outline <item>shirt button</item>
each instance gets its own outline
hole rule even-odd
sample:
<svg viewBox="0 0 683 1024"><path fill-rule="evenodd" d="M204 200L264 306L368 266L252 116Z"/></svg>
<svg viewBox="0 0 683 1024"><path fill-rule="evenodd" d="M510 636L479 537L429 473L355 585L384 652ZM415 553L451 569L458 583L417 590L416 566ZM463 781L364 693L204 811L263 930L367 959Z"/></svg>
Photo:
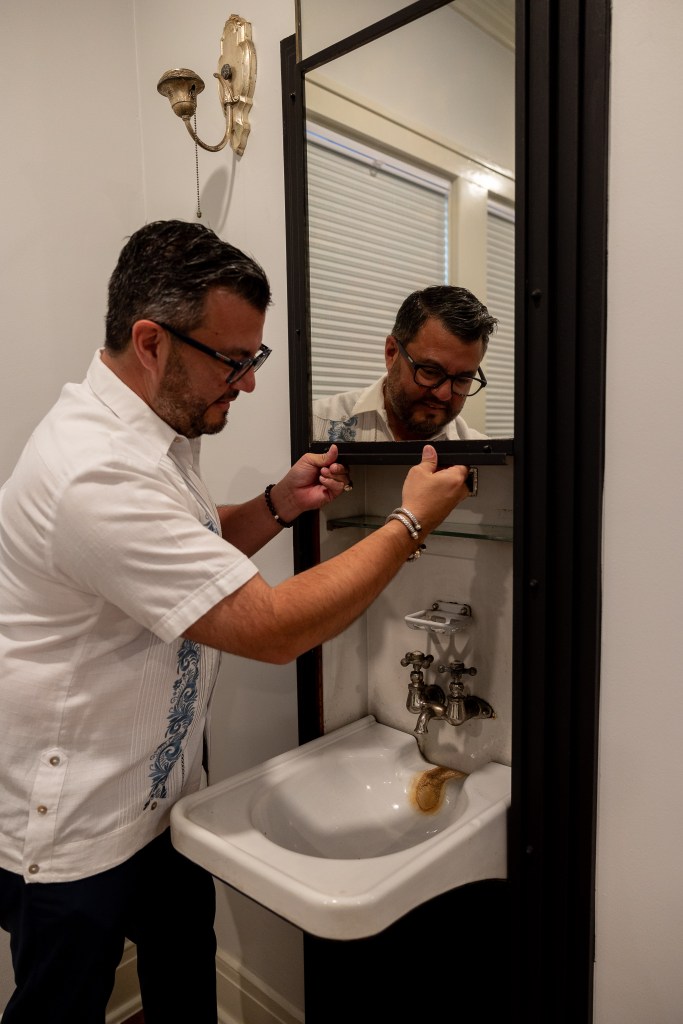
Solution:
<svg viewBox="0 0 683 1024"><path fill-rule="evenodd" d="M50 758L49 762L51 766L58 766L60 763L60 757L58 756L54 756Z"/></svg>
<svg viewBox="0 0 683 1024"><path fill-rule="evenodd" d="M35 864L31 864L28 869L29 874L35 874L39 872L39 865Z"/></svg>
<svg viewBox="0 0 683 1024"><path fill-rule="evenodd" d="M157 801L153 801L151 804L151 809L153 810L157 808Z"/></svg>
<svg viewBox="0 0 683 1024"><path fill-rule="evenodd" d="M38 805L37 808L37 812L42 815L46 814L48 809L45 805Z"/></svg>

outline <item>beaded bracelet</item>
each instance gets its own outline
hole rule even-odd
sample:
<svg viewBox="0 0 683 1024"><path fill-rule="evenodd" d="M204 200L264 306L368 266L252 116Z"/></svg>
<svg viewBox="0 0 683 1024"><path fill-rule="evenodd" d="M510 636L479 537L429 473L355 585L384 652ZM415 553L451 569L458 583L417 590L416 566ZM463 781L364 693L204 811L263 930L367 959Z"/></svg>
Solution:
<svg viewBox="0 0 683 1024"><path fill-rule="evenodd" d="M290 528L294 525L293 521L289 522L284 521L276 511L272 501L270 493L275 484L271 483L265 489L264 496L267 507L273 517L278 523L281 526L285 528Z"/></svg>

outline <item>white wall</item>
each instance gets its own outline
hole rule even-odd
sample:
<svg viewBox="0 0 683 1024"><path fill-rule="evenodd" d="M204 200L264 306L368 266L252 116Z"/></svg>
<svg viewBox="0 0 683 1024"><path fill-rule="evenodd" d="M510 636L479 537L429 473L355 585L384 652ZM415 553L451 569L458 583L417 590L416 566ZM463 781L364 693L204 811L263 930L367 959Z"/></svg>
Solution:
<svg viewBox="0 0 683 1024"><path fill-rule="evenodd" d="M0 479L5 480L33 426L56 398L64 381L82 378L93 349L101 341L107 279L125 235L141 224L145 216L134 42L134 6L132 0L101 0L97 5L71 0L56 5L45 0L34 0L29 4L3 4L0 16L0 50L11 100L2 104L2 187L0 193L2 264L0 287L2 305L0 397L4 425L0 454Z"/></svg>
<svg viewBox="0 0 683 1024"><path fill-rule="evenodd" d="M683 30L683 8L678 0L613 0L606 459L604 542L604 596L597 885L595 1024L678 1024L683 1018L683 878L681 867L683 840L683 689L681 685L683 585L681 530L683 431L683 364L678 309L683 271L680 172L683 161L683 70L679 54Z"/></svg>

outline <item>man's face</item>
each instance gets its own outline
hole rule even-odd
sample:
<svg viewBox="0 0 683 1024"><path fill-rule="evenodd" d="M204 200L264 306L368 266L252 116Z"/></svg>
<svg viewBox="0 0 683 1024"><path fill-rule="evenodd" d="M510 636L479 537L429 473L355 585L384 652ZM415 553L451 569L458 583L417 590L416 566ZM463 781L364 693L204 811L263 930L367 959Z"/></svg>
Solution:
<svg viewBox="0 0 683 1024"><path fill-rule="evenodd" d="M250 369L234 383L226 383L231 369L208 355L175 341L170 350L161 382L151 405L155 412L179 433L189 438L218 433L226 424L231 403L243 392L251 393L255 386L254 370ZM261 346L265 316L242 298L224 289L216 289L208 293L201 325L192 329L191 337L236 360L243 360L254 356Z"/></svg>
<svg viewBox="0 0 683 1024"><path fill-rule="evenodd" d="M466 398L452 393L451 380L446 380L437 388L429 389L414 382L414 368L399 351L393 336L388 336L385 347L385 357L388 374L385 386L385 405L392 432L397 440L421 440L431 437L457 416L463 408ZM464 342L448 331L439 320L428 319L409 343L404 347L415 363L424 364L448 374L475 374L484 356L484 342Z"/></svg>

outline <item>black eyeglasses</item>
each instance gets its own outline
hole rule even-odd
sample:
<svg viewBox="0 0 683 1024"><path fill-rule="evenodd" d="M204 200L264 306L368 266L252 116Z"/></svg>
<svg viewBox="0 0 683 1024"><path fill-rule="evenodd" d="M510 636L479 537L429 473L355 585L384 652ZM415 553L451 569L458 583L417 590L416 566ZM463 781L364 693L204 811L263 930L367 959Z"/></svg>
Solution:
<svg viewBox="0 0 683 1024"><path fill-rule="evenodd" d="M441 386L446 380L450 381L452 394L462 397L471 397L487 385L487 380L482 370L478 368L475 375L461 373L452 375L447 373L439 366L427 364L421 364L414 361L398 338L393 336L400 353L413 369L413 379L419 386L435 390Z"/></svg>
<svg viewBox="0 0 683 1024"><path fill-rule="evenodd" d="M226 383L233 383L239 380L251 369L255 372L265 361L272 352L264 343L253 357L239 361L211 348L189 336L183 334L164 322L158 321L152 321L180 341L211 357L232 369L232 373L226 378Z"/></svg>

